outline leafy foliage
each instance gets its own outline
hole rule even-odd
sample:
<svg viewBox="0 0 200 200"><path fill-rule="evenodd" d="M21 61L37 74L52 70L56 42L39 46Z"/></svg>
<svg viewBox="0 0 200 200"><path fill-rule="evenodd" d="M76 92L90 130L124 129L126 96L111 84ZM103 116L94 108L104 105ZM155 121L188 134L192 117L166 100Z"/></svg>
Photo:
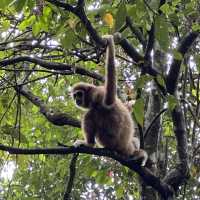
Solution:
<svg viewBox="0 0 200 200"><path fill-rule="evenodd" d="M198 167L200 162L199 153L200 82L200 71L199 40L195 41L189 52L185 56L179 51L178 47L184 36L191 31L199 32L199 0L186 1L182 0L167 1L160 5L159 1L152 0L116 1L105 0L101 1L85 1L84 8L88 22L80 17L81 9L70 11L43 0L2 0L0 4L0 131L0 143L6 145L27 148L38 147L42 148L59 146L59 144L72 145L75 140L82 137L82 132L74 120L80 120L83 113L74 106L70 93L73 84L82 81L100 85L104 71L104 49L95 37L95 30L98 35L113 34L119 30L122 35L142 58L149 53L151 61L147 66L152 65L160 73L150 72L146 69L146 60L135 61L131 56L134 50L124 51L116 45L120 97L123 101L134 100L133 113L136 124L140 125L144 133L152 120L151 113L154 118L159 112L148 113L151 108L162 109L166 103L169 109L156 123L160 128L154 140L160 143L156 145L152 145L154 141L145 145L151 148L149 152L157 155L159 177L164 177L170 168L174 167L177 155L177 146L171 114L177 106L181 105L186 125L191 171L191 178L184 187L180 187L177 199L198 199L200 194L199 188L200 182L200 171ZM0 199L31 199L63 199L69 179L71 156L29 155L19 155L13 156L1 150L0 164L1 168ZM140 183L132 171L110 159L86 155L79 155L76 165L76 171L74 183L70 199L140 199L141 194L138 188ZM172 61L182 63L179 78L178 90L180 97L175 94L166 94L162 91L167 89L166 73L168 74ZM69 126L66 122L58 125L47 117L56 113L62 115L67 114L73 119L73 126ZM153 46L150 52L145 51L149 41L152 23L155 27ZM53 64L47 66L31 61L31 58L40 59ZM5 63L3 62L18 57L23 58L20 62ZM74 9L78 1L64 1ZM150 99L155 95L159 99L160 105ZM68 65L64 70L59 68L64 63ZM9 171L8 167L13 165L13 169ZM31 101L30 94L35 95ZM29 92L23 94L22 89ZM150 132L148 138L154 133ZM127 23L129 18L132 23ZM28 56L30 60L24 60Z"/></svg>

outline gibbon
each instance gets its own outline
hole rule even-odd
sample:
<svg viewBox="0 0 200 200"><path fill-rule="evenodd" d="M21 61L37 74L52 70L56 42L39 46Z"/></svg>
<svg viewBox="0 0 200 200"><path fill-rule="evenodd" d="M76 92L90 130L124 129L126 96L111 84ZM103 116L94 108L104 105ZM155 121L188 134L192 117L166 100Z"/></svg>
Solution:
<svg viewBox="0 0 200 200"><path fill-rule="evenodd" d="M115 53L114 40L112 35L109 35L103 38L107 41L106 58L106 78L104 86L96 86L92 84L83 83L81 82L74 85L72 91L73 98L77 106L87 109L87 111L84 116L82 120L82 128L84 132L85 140L77 140L74 144L74 146L86 145L89 146L94 146L96 140L101 145L106 148L116 151L128 158L132 156L134 160L137 159L142 159L142 166L145 165L148 157L146 152L140 148L140 143L138 138L134 136L134 126L132 118L130 113L126 106L122 102L117 96L117 83L115 61Z"/></svg>

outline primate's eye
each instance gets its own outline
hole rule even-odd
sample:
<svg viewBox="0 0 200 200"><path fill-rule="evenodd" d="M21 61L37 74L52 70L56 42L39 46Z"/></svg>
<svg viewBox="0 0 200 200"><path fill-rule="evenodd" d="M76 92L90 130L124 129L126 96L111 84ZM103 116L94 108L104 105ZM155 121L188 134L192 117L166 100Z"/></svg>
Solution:
<svg viewBox="0 0 200 200"><path fill-rule="evenodd" d="M75 98L82 98L83 94L83 92L82 91L78 91L74 93L73 96Z"/></svg>

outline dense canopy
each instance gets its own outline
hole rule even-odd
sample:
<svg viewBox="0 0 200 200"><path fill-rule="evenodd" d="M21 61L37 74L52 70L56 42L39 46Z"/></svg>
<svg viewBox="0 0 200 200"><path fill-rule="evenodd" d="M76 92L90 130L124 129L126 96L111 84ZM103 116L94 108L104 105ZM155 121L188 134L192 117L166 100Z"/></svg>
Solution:
<svg viewBox="0 0 200 200"><path fill-rule="evenodd" d="M198 0L114 0L85 1L78 0L2 0L0 4L0 155L0 199L10 200L87 199L110 200L114 199L125 200L141 199L152 200L191 199L196 200L200 199L200 67L200 4ZM105 63L105 43L101 36L108 34L118 35L116 42L116 61L118 73L118 95L124 103L135 102L131 108L136 130L142 146L148 153L149 159L146 167L141 167L139 162L132 160L127 160L115 152L99 147L94 148L81 146L77 148L73 147L74 140L84 137L79 124L84 112L75 106L71 97L71 89L74 84L81 81L99 85L104 83Z"/></svg>

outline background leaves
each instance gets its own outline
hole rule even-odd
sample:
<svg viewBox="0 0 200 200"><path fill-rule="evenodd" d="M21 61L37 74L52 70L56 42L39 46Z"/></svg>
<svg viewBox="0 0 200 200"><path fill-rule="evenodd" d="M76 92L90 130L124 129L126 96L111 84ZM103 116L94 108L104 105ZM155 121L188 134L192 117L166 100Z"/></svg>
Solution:
<svg viewBox="0 0 200 200"><path fill-rule="evenodd" d="M75 107L70 94L72 85L80 81L101 85L105 70L104 54L106 50L95 39L86 26L90 23L98 35L112 34L119 30L123 36L122 40L126 45L116 45L116 61L118 68L118 93L123 102L135 100L132 110L137 130L139 124L143 132L144 132L163 107L168 107L168 111L162 114L150 131L150 143L146 145L147 149L153 146L158 150L151 155L157 155L158 169L160 166L159 176L163 177L176 165L177 155L177 146L171 112L177 106L181 106L186 124L191 171L192 176L185 187L179 187L176 199L197 199L199 195L199 179L200 173L198 169L199 163L199 124L200 78L199 38L195 42L188 52L184 57L177 49L183 37L192 31L199 31L199 2L195 0L189 1L177 0L165 3L159 8L160 2L155 0L149 1L138 0L134 1L85 1L85 10L88 21L82 22L80 16L42 0L2 0L0 6L0 143L5 145L28 148L37 147L43 148L59 146L58 144L72 145L76 139L83 137L82 131L78 128L63 124L59 126L48 120L47 115L52 113L67 114L80 122L83 112ZM68 178L69 180L71 156L29 155L12 156L1 151L0 161L1 199L63 199ZM141 199L137 175L128 169L110 159L86 155L79 155L76 165L76 172L73 189L71 195L72 199ZM166 79L173 59L182 63L177 90L179 97L174 94L164 94L162 90L167 90ZM49 63L45 68L37 63L25 61L7 65L1 63L10 58L27 57L38 58L50 63L60 63L52 67ZM32 102L15 88L22 88L32 93L38 101L47 107L42 108ZM155 39L153 47L150 52L146 51L152 24L155 25ZM13 166L13 173L10 180L3 169ZM142 59L136 62L131 56L135 50ZM65 1L74 8L78 1ZM149 65L158 71L156 75L148 69ZM69 65L67 70L59 70L62 64ZM150 55L151 62L146 62L142 57ZM155 136L157 124L159 128L159 137ZM133 47L127 54L126 49L127 45ZM159 98L160 104L152 104ZM154 140L159 141L158 146L154 145ZM128 16L131 23L127 23ZM148 68L143 68L144 64Z"/></svg>

